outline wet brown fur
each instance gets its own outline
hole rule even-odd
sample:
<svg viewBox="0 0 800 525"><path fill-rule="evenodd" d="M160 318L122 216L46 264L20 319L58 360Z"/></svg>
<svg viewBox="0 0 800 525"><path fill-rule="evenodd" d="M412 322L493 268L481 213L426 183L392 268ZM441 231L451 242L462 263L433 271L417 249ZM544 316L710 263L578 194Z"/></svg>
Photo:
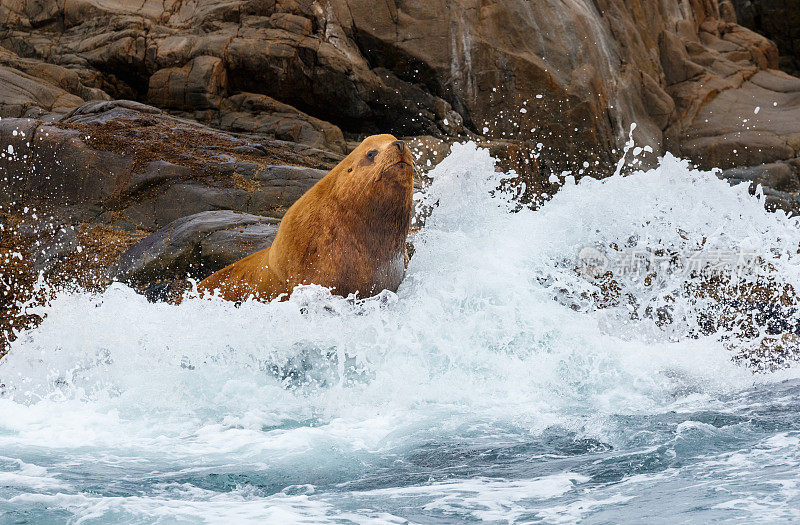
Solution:
<svg viewBox="0 0 800 525"><path fill-rule="evenodd" d="M385 289L396 290L402 278L407 260L405 244L411 216L413 185L413 158L408 147L390 135L375 135L367 138L338 165L291 206L284 216L275 239L270 247L231 264L202 281L197 287L201 293L218 293L227 300L239 302L252 296L261 300L271 300L290 292L299 284L319 284L330 288L339 295L357 294L361 297L371 296Z"/></svg>

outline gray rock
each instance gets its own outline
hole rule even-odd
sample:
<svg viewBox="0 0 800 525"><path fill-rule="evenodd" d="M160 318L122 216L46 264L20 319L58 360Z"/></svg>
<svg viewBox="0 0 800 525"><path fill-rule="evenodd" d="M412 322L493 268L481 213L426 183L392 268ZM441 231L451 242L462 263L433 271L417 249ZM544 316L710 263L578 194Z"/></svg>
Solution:
<svg viewBox="0 0 800 525"><path fill-rule="evenodd" d="M120 180L129 176L134 164L132 159L115 152L93 148L83 140L85 134L73 129L66 129L52 125L41 125L36 129L35 136L31 142L33 153L30 163L31 167L25 190L26 197L30 199L48 201L64 205L90 205L103 203L114 196Z"/></svg>
<svg viewBox="0 0 800 525"><path fill-rule="evenodd" d="M772 211L777 210L782 210L791 215L796 216L800 215L800 199L796 196L786 192L782 192L768 188L762 188L765 196L765 208Z"/></svg>
<svg viewBox="0 0 800 525"><path fill-rule="evenodd" d="M191 179L195 172L189 167L177 165L163 160L158 160L148 164L143 172L138 173L134 173L131 177L125 192L129 194L135 194L145 190L150 187L159 185L172 180Z"/></svg>
<svg viewBox="0 0 800 525"><path fill-rule="evenodd" d="M791 215L800 215L800 199L797 195L798 178L796 173L788 163L775 163L745 168L736 168L725 170L718 175L732 185L749 184L749 190L752 195L756 190L760 184L764 197L765 208L771 211L782 210ZM773 189L772 185L782 188L784 191Z"/></svg>
<svg viewBox="0 0 800 525"><path fill-rule="evenodd" d="M270 165L261 168L258 172L254 174L253 179L257 184L256 188L253 192L247 207L247 212L280 217L290 205L298 199L319 180L326 175L325 171L316 169L281 165Z"/></svg>
<svg viewBox="0 0 800 525"><path fill-rule="evenodd" d="M202 278L231 263L259 250L269 247L277 232L280 220L227 210L202 212L176 220L135 244L122 254L115 267L111 269L111 276L119 280L147 286L160 281L183 278L187 275Z"/></svg>
<svg viewBox="0 0 800 525"><path fill-rule="evenodd" d="M222 268L248 255L269 247L274 239L279 223L278 219L264 218L262 222L233 227L229 229L214 231L201 242L201 259L206 262L206 267Z"/></svg>
<svg viewBox="0 0 800 525"><path fill-rule="evenodd" d="M161 110L155 107L134 101L130 100L112 100L110 101L100 101L83 104L75 108L64 115L64 120L68 120L75 117L93 115L98 115L119 109L130 110L134 112L150 114L162 114Z"/></svg>
<svg viewBox="0 0 800 525"><path fill-rule="evenodd" d="M800 188L800 182L792 166L786 163L775 163L765 164L758 166L735 168L722 171L722 177L733 183L749 182L759 184L771 188L780 192L797 192Z"/></svg>
<svg viewBox="0 0 800 525"><path fill-rule="evenodd" d="M157 195L154 202L155 222L156 227L163 227L180 218L206 211L219 210L231 210L243 212L247 209L247 203L250 197L249 192L243 189L215 187L195 182L189 182L172 185Z"/></svg>

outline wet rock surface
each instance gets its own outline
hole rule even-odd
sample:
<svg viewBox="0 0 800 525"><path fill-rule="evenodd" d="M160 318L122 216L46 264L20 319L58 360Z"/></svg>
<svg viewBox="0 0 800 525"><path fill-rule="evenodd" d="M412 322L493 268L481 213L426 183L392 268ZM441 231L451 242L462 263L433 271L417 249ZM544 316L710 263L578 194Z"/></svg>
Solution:
<svg viewBox="0 0 800 525"><path fill-rule="evenodd" d="M119 261L111 270L111 275L116 279L134 284L150 287L158 283L169 283L190 276L200 279L252 253L269 247L277 232L279 219L226 210L203 212L180 218L155 232L132 246L121 255Z"/></svg>

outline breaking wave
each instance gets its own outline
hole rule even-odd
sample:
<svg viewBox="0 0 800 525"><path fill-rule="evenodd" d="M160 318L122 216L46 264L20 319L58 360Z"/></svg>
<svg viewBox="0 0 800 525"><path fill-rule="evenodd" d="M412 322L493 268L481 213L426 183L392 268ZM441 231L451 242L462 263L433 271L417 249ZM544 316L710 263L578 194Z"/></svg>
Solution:
<svg viewBox="0 0 800 525"><path fill-rule="evenodd" d="M599 180L567 178L558 194L536 210L519 209L512 198L497 189L504 177L487 151L462 143L430 173L433 183L416 197L425 218L406 277L398 292L367 299L340 298L317 286L300 287L287 302L233 304L189 297L179 306L151 302L120 283L99 294L63 292L39 312L45 321L20 336L0 365L0 518L81 522L238 521L395 523L468 520L544 522L653 520L677 513L694 520L731 519L774 521L799 517L800 415L798 368L791 365L795 313L790 296L800 283L798 220L764 210L763 200L668 155L653 169ZM753 363L779 371L754 374Z"/></svg>

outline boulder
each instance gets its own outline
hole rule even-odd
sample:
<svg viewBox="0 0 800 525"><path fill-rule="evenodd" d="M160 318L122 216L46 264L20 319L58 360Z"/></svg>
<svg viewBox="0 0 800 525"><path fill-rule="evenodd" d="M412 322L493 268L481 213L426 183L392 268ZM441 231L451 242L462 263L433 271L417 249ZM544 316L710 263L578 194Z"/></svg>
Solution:
<svg viewBox="0 0 800 525"><path fill-rule="evenodd" d="M290 106L279 102L266 95L250 93L240 93L221 99L215 108L202 111L179 112L179 114L208 124L216 128L236 132L242 132L268 136L281 140L309 145L316 148L326 149L343 154L349 153L340 128L322 120L317 119Z"/></svg>
<svg viewBox="0 0 800 525"><path fill-rule="evenodd" d="M763 164L759 166L727 169L722 172L722 177L733 183L748 182L761 185L785 193L797 193L800 189L800 182L796 168L787 163L779 163Z"/></svg>
<svg viewBox="0 0 800 525"><path fill-rule="evenodd" d="M270 246L277 232L279 223L278 219L225 210L202 212L180 218L153 233L132 246L122 254L110 273L116 279L139 285L151 286L155 283L164 281L168 282L190 276L200 279L250 254Z"/></svg>
<svg viewBox="0 0 800 525"><path fill-rule="evenodd" d="M770 210L782 210L791 215L800 215L800 199L797 195L800 188L800 162L781 162L743 168L734 168L723 171L718 175L732 185L747 183L751 193L755 193L760 185L766 208Z"/></svg>
<svg viewBox="0 0 800 525"><path fill-rule="evenodd" d="M66 112L88 100L108 100L110 96L100 89L89 87L80 74L74 70L57 65L22 57L0 46L0 117L45 117Z"/></svg>
<svg viewBox="0 0 800 525"><path fill-rule="evenodd" d="M149 78L148 97L148 102L156 106L179 109L205 109L217 107L220 99L225 93L227 89L227 77L222 59L211 56L199 56L194 58L181 67L165 68L157 71Z"/></svg>
<svg viewBox="0 0 800 525"><path fill-rule="evenodd" d="M154 230L184 216L206 211L225 209L277 217L342 158L334 154L290 143L235 136L168 115L156 108L129 101L85 103L50 122L34 119L0 119L0 140L12 153L3 152L0 165L11 175L0 180L3 201L9 203L24 197L25 202L56 209L82 221L98 221L128 229Z"/></svg>

